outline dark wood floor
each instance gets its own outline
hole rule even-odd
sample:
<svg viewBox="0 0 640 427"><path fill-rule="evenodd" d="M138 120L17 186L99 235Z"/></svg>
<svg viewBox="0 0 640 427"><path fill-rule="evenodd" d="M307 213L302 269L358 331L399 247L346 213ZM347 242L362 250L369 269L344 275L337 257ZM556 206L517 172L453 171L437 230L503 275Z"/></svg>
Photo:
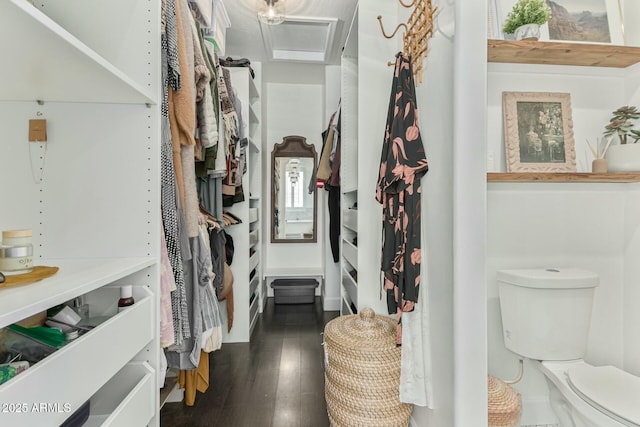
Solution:
<svg viewBox="0 0 640 427"><path fill-rule="evenodd" d="M198 393L194 406L188 407L181 403L166 403L161 410L161 427L183 426L204 427L327 427L328 422L324 397L324 378L322 340L321 333L326 323L337 316L339 312L323 312L320 299L316 298L316 304L288 305L274 305L273 298L269 298L264 312L257 322L250 343L223 344L222 349L210 354L210 386L206 394Z"/></svg>

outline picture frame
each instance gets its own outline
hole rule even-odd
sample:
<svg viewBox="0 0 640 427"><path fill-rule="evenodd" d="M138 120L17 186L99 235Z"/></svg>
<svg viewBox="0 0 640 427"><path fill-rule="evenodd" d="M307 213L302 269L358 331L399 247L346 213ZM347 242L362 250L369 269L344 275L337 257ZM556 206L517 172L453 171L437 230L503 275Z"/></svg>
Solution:
<svg viewBox="0 0 640 427"><path fill-rule="evenodd" d="M507 172L576 172L576 157L571 106L571 98L569 93L534 92L503 92L503 117L506 161Z"/></svg>
<svg viewBox="0 0 640 427"><path fill-rule="evenodd" d="M577 42L602 44L625 45L622 21L620 0L546 0L551 8L551 18L547 24L549 40L554 41Z"/></svg>
<svg viewBox="0 0 640 427"><path fill-rule="evenodd" d="M591 0L587 3L583 0L546 0L552 10L552 19L540 27L540 41L588 43L619 45L625 44L622 20L622 11L620 0ZM572 26L567 21L568 17L553 10L559 6L571 15L571 10L575 16L585 11L598 15L600 26L606 25L608 32L608 39L598 41L596 36L592 37L577 34L573 31L561 31ZM511 38L502 32L502 28L509 13L518 0L489 0L489 15L495 14L499 33L495 38ZM490 27L488 32L495 31L495 23L492 31ZM606 19L599 15L606 14ZM598 34L604 34L601 30ZM556 6L551 5L552 1ZM563 19L558 18L563 15Z"/></svg>

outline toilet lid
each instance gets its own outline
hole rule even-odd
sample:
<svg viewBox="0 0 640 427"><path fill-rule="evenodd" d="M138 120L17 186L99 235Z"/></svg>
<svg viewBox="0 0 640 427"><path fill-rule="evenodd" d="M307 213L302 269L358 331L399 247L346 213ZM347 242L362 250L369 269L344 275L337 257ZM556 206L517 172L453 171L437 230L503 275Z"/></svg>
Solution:
<svg viewBox="0 0 640 427"><path fill-rule="evenodd" d="M597 367L586 365L578 365L568 369L568 382L581 397L593 406L611 416L626 425L635 426L640 424L640 407L638 399L640 395L640 378L612 366L601 366Z"/></svg>

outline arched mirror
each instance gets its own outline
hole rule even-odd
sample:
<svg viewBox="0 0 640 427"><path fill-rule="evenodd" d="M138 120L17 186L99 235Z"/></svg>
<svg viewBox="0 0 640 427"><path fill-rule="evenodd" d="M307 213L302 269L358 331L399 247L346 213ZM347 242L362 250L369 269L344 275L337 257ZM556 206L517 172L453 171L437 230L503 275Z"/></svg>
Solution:
<svg viewBox="0 0 640 427"><path fill-rule="evenodd" d="M316 161L316 152L314 146L306 142L306 138L299 136L288 136L283 138L282 142L275 145L272 152L271 201L271 243L312 243L317 241L317 194L314 181L312 187L313 192L309 192L310 183Z"/></svg>

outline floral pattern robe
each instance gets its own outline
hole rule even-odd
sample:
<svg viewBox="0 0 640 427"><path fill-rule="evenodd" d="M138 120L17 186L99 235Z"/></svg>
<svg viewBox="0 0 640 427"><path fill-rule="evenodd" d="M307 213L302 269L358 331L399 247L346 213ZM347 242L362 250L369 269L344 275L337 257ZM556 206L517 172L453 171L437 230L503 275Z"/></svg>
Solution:
<svg viewBox="0 0 640 427"><path fill-rule="evenodd" d="M402 343L401 326L401 313L413 311L417 301L420 281L421 249L421 209L420 204L421 184L420 179L429 169L418 125L418 114L411 62L410 57L397 53L386 127L382 151L380 169L376 192L376 200L383 206L382 255L381 269L384 274L384 282L383 286L387 293L387 303L389 314L397 313L398 322L397 345Z"/></svg>

